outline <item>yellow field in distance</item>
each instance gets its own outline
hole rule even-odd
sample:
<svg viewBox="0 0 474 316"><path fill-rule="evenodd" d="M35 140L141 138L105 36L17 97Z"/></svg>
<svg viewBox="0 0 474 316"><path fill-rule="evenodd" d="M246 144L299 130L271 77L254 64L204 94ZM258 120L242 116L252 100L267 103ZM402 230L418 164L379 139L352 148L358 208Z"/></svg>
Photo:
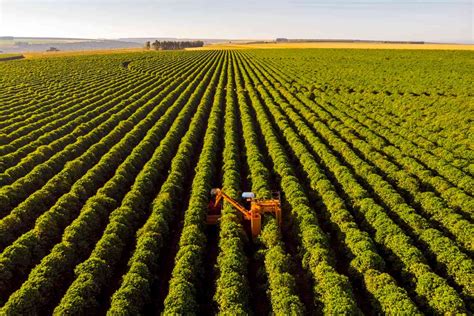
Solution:
<svg viewBox="0 0 474 316"><path fill-rule="evenodd" d="M21 54L30 59L40 58L69 56L84 55L94 55L115 54L122 53L141 52L145 52L146 50L142 48L128 48L124 49L118 49L96 50L74 51L69 51L47 52L28 52Z"/></svg>
<svg viewBox="0 0 474 316"><path fill-rule="evenodd" d="M278 48L282 49L287 48L322 48L367 49L399 49L434 50L474 50L474 45L462 44L445 44L429 43L425 44L391 43L380 43L358 42L351 43L349 42L303 42L299 43L222 43L210 45L200 48L193 48L190 50L209 49L265 49Z"/></svg>

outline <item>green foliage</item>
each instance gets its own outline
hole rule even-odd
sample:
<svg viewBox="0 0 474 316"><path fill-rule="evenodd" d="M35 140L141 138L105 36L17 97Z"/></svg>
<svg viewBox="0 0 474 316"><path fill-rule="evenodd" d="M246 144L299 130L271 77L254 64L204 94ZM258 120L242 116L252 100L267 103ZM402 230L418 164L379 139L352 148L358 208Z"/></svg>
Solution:
<svg viewBox="0 0 474 316"><path fill-rule="evenodd" d="M107 312L111 315L139 315L161 306L156 312L167 314L199 314L208 305L224 316L253 314L262 288L273 315L302 315L309 313L358 315L367 311L376 314L468 314L474 310L474 238L474 154L472 150L472 52L438 51L342 50L274 50L143 52L0 62L0 297L0 314L93 314ZM218 228L216 266L209 266L205 219L211 187L221 187L237 200L243 189L251 189L261 198L270 196L270 189L281 190L286 214L283 230L270 215L264 217L262 232L253 245L258 249L249 267L247 245L250 241L243 227L241 215L225 202ZM176 257L167 259L165 251L173 238L180 238ZM174 260L170 280L157 278L168 275L167 260ZM202 279L213 268L213 280ZM213 302L201 301L212 294Z"/></svg>
<svg viewBox="0 0 474 316"><path fill-rule="evenodd" d="M214 167L217 161L217 154L219 138L222 133L222 113L223 95L221 91L224 86L226 78L226 58L221 58L219 68L225 69L217 76L220 72L215 73L213 83L208 91L215 93L213 103L212 110L199 159L195 169L196 173L192 184L189 204L184 217L184 227L179 242L179 249L175 259L175 265L173 269L169 287L169 291L164 303L164 314L194 314L200 309L197 295L202 277L202 271L207 240L204 231L204 225L212 179L215 175L216 171ZM206 123L197 121L200 125ZM217 85L217 92L213 89ZM207 97L211 99L211 93Z"/></svg>

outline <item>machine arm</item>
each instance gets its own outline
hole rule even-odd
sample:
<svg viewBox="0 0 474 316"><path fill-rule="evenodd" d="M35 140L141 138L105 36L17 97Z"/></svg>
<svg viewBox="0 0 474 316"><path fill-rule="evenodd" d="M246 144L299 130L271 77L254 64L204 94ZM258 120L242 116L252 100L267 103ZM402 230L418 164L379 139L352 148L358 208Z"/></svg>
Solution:
<svg viewBox="0 0 474 316"><path fill-rule="evenodd" d="M251 219L251 215L250 212L241 205L235 200L219 189L217 189L215 201L215 206L217 206L220 202L223 199L229 203L244 215L246 219Z"/></svg>

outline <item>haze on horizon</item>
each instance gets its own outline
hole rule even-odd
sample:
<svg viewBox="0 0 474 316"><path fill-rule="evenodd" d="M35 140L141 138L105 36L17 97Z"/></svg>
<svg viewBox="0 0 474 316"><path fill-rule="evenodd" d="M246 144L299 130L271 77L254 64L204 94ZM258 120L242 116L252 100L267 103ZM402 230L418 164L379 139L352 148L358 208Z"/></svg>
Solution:
<svg viewBox="0 0 474 316"><path fill-rule="evenodd" d="M473 16L473 0L272 0L251 1L247 0L232 1L226 0L123 0L0 0L0 36L91 38L160 37L197 38L246 39L271 39L277 37L300 38L351 39L420 41L474 43Z"/></svg>

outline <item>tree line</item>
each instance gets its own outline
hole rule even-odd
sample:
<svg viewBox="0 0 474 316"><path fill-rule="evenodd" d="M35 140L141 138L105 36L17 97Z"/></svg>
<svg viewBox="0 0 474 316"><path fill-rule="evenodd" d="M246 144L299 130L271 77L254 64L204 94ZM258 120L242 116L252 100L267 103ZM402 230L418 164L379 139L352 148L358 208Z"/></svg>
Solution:
<svg viewBox="0 0 474 316"><path fill-rule="evenodd" d="M148 40L145 44L145 48L149 50L151 49L156 50L178 50L193 47L203 47L205 42L201 41L157 41L156 39L156 41L152 43Z"/></svg>

